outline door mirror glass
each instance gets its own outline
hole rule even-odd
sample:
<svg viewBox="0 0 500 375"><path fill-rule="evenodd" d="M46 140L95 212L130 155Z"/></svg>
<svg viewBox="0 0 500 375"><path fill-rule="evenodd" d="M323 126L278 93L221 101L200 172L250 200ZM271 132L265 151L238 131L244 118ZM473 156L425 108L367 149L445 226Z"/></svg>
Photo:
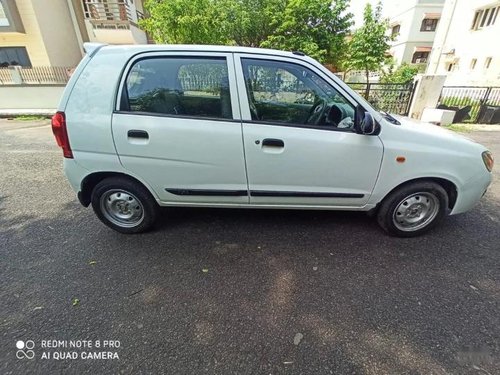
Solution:
<svg viewBox="0 0 500 375"><path fill-rule="evenodd" d="M369 112L365 112L362 120L360 124L360 130L362 134L369 135L376 135L380 132L380 127L373 117Z"/></svg>

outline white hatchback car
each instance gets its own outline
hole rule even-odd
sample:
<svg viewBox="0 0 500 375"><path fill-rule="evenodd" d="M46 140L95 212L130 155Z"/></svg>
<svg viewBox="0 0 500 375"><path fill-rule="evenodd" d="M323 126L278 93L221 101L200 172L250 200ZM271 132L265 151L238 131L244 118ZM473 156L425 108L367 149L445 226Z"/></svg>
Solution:
<svg viewBox="0 0 500 375"><path fill-rule="evenodd" d="M152 228L160 206L186 206L313 209L368 211L377 215L379 224L390 234L406 237L422 234L448 214L458 214L471 209L481 198L491 181L492 156L485 147L434 125L425 124L379 112L319 63L301 53L237 47L177 45L112 46L85 44L86 55L70 79L51 125L58 144L63 149L65 173L83 206L91 205L102 223L122 233L137 233Z"/></svg>

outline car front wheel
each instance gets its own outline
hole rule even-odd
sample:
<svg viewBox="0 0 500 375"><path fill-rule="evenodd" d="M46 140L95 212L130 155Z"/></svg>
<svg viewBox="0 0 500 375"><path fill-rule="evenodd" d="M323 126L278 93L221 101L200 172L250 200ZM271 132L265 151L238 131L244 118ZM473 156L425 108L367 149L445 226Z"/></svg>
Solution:
<svg viewBox="0 0 500 375"><path fill-rule="evenodd" d="M91 199L93 210L100 220L109 227L121 233L129 234L145 232L151 228L156 220L158 209L158 205L150 193L145 187L138 183L129 179L120 177L112 177L105 179L97 184L93 190Z"/></svg>
<svg viewBox="0 0 500 375"><path fill-rule="evenodd" d="M445 190L439 184L429 181L419 181L401 187L390 194L381 204L377 217L379 225L391 235L402 237L413 237L424 233L439 223L448 212L448 196Z"/></svg>

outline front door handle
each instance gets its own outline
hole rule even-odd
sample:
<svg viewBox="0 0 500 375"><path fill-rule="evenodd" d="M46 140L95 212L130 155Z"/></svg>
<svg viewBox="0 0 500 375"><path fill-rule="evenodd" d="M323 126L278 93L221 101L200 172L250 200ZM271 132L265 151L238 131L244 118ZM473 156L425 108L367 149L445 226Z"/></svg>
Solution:
<svg viewBox="0 0 500 375"><path fill-rule="evenodd" d="M279 139L269 138L267 138L262 141L262 146L277 147L284 147L284 143L283 140Z"/></svg>
<svg viewBox="0 0 500 375"><path fill-rule="evenodd" d="M127 136L130 138L134 138L149 139L149 135L146 131L142 130L130 130L127 132Z"/></svg>

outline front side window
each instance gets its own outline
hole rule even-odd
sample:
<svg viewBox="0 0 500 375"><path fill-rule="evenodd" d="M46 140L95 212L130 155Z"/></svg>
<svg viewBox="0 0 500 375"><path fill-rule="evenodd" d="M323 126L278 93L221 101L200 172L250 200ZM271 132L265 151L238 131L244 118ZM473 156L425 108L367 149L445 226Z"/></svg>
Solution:
<svg viewBox="0 0 500 375"><path fill-rule="evenodd" d="M227 64L225 58L166 58L152 58L140 60L133 65L126 79L126 99L122 101L122 110L134 112L143 112L194 117L217 118L231 119L232 115Z"/></svg>
<svg viewBox="0 0 500 375"><path fill-rule="evenodd" d="M316 126L328 128L350 129L354 127L354 118L355 108L336 89L310 70L298 64L252 59L242 59L246 87L251 115L253 121L268 122L275 122L293 125L301 125Z"/></svg>

